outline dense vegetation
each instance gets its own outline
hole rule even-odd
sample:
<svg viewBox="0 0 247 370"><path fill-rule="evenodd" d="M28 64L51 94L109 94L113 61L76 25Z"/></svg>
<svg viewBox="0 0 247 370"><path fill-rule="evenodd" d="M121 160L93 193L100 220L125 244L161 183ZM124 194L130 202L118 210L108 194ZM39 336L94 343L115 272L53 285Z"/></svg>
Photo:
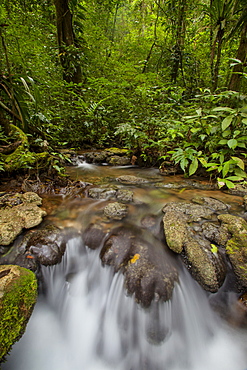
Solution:
<svg viewBox="0 0 247 370"><path fill-rule="evenodd" d="M247 87L245 70L247 49L247 6L245 0L201 0L197 2L190 0L128 0L53 0L2 0L0 7L0 35L1 41L0 78L0 143L3 148L10 148L18 139L12 125L19 127L26 135L29 141L23 147L19 161L19 168L44 167L44 155L36 157L33 152L49 152L49 162L53 168L60 170L58 149L62 147L78 149L117 146L128 148L148 165L162 165L163 161L176 163L187 176L198 173L209 174L218 181L219 186L233 187L236 181L244 181L246 177L245 168L247 128ZM7 170L4 164L7 154L0 150L0 170Z"/></svg>

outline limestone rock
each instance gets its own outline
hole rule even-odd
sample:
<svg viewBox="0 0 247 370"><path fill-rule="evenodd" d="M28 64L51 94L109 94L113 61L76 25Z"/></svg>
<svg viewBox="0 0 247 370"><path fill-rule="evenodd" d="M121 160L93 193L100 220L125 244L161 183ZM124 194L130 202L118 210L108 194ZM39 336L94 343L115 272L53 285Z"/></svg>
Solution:
<svg viewBox="0 0 247 370"><path fill-rule="evenodd" d="M0 268L0 362L4 360L4 358L10 350L13 344L21 337L25 330L26 325L31 314L37 297L37 282L34 273L28 270L18 266L8 265L1 265Z"/></svg>
<svg viewBox="0 0 247 370"><path fill-rule="evenodd" d="M0 214L0 245L8 245L14 241L24 228L28 229L34 227L38 225L42 222L43 217L47 214L45 211L38 207L42 202L42 200L37 194L30 192L22 194L17 193L15 194L7 194L2 197L0 207L2 208Z"/></svg>
<svg viewBox="0 0 247 370"><path fill-rule="evenodd" d="M114 203L109 203L104 209L104 214L107 218L116 220L120 220L127 216L128 210L127 206L125 204L116 202L112 202Z"/></svg>
<svg viewBox="0 0 247 370"><path fill-rule="evenodd" d="M206 205L186 203L169 203L162 209L165 214L163 218L164 232L168 247L173 251L182 255L185 264L193 276L204 289L211 292L216 292L223 283L226 275L226 268L224 260L219 252L217 247L212 248L212 239L221 242L226 242L228 237L228 233L224 234L224 229L216 226L210 221L215 218L216 209L226 210L227 206L216 200L209 198L204 198L197 201Z"/></svg>
<svg viewBox="0 0 247 370"><path fill-rule="evenodd" d="M146 179L138 177L131 175L121 175L123 176L119 176L116 180L122 183L133 184L138 184L147 183L148 181Z"/></svg>
<svg viewBox="0 0 247 370"><path fill-rule="evenodd" d="M242 285L246 288L247 286L247 222L243 218L236 216L228 214L223 214L218 216L218 219L224 224L225 224L229 232L233 236L226 242L226 252L230 260L233 267L235 273L238 277Z"/></svg>

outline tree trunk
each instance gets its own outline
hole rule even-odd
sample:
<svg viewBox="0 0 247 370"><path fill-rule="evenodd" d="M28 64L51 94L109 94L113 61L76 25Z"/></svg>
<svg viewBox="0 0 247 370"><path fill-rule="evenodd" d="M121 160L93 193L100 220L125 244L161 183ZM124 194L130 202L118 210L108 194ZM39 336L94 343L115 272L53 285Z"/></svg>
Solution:
<svg viewBox="0 0 247 370"><path fill-rule="evenodd" d="M228 87L229 90L235 91L239 91L240 89L240 83L242 75L243 70L243 66L246 62L247 54L247 23L246 23L243 28L241 34L239 47L237 51L236 58L237 59L238 59L243 63L236 64L233 69L230 81Z"/></svg>
<svg viewBox="0 0 247 370"><path fill-rule="evenodd" d="M183 52L185 36L186 22L186 20L187 0L180 0L178 6L177 22L176 31L176 43L174 47L174 56L171 74L171 81L175 84L178 76L179 68L183 69L182 68L183 62L182 64Z"/></svg>
<svg viewBox="0 0 247 370"><path fill-rule="evenodd" d="M221 28L221 24L217 34L217 38L215 44L214 44L216 48L216 42L217 44L217 52L216 61L213 68L213 74L212 87L212 91L214 91L217 89L218 85L219 70L221 61L221 56L223 40L224 32L224 28ZM214 56L214 52L213 50L213 54Z"/></svg>
<svg viewBox="0 0 247 370"><path fill-rule="evenodd" d="M63 77L65 81L69 82L78 83L82 81L81 68L76 57L76 53L78 57L79 50L76 50L77 46L75 43L72 21L72 14L69 7L69 0L54 0L56 10L57 28L57 34L59 50L59 54L61 63L63 70Z"/></svg>

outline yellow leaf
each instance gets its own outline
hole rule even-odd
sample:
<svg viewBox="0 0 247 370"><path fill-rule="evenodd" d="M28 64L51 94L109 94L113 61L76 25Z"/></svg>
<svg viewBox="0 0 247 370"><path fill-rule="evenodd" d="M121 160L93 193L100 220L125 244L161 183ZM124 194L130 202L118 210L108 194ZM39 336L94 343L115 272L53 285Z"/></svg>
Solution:
<svg viewBox="0 0 247 370"><path fill-rule="evenodd" d="M130 261L131 264L132 262L132 264L136 262L140 257L140 253L139 255L138 253L134 255Z"/></svg>

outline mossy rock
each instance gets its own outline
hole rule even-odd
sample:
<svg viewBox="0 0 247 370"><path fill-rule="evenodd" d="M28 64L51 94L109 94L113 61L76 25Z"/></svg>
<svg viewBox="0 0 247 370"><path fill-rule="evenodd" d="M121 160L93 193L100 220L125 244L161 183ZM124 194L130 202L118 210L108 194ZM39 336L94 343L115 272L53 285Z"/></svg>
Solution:
<svg viewBox="0 0 247 370"><path fill-rule="evenodd" d="M24 268L14 265L1 265L0 268L0 362L2 362L14 343L20 339L24 332L28 321L30 317L37 298L37 281L34 273Z"/></svg>
<svg viewBox="0 0 247 370"><path fill-rule="evenodd" d="M243 218L236 216L223 214L218 216L218 218L225 226L226 224L227 229L232 236L226 243L226 252L230 260L233 267L235 273L239 279L242 286L247 287L247 222Z"/></svg>
<svg viewBox="0 0 247 370"><path fill-rule="evenodd" d="M116 148L112 147L113 148L109 148L104 151L108 152L113 155L119 155L119 156L123 155L127 155L129 152L129 150L127 149Z"/></svg>

